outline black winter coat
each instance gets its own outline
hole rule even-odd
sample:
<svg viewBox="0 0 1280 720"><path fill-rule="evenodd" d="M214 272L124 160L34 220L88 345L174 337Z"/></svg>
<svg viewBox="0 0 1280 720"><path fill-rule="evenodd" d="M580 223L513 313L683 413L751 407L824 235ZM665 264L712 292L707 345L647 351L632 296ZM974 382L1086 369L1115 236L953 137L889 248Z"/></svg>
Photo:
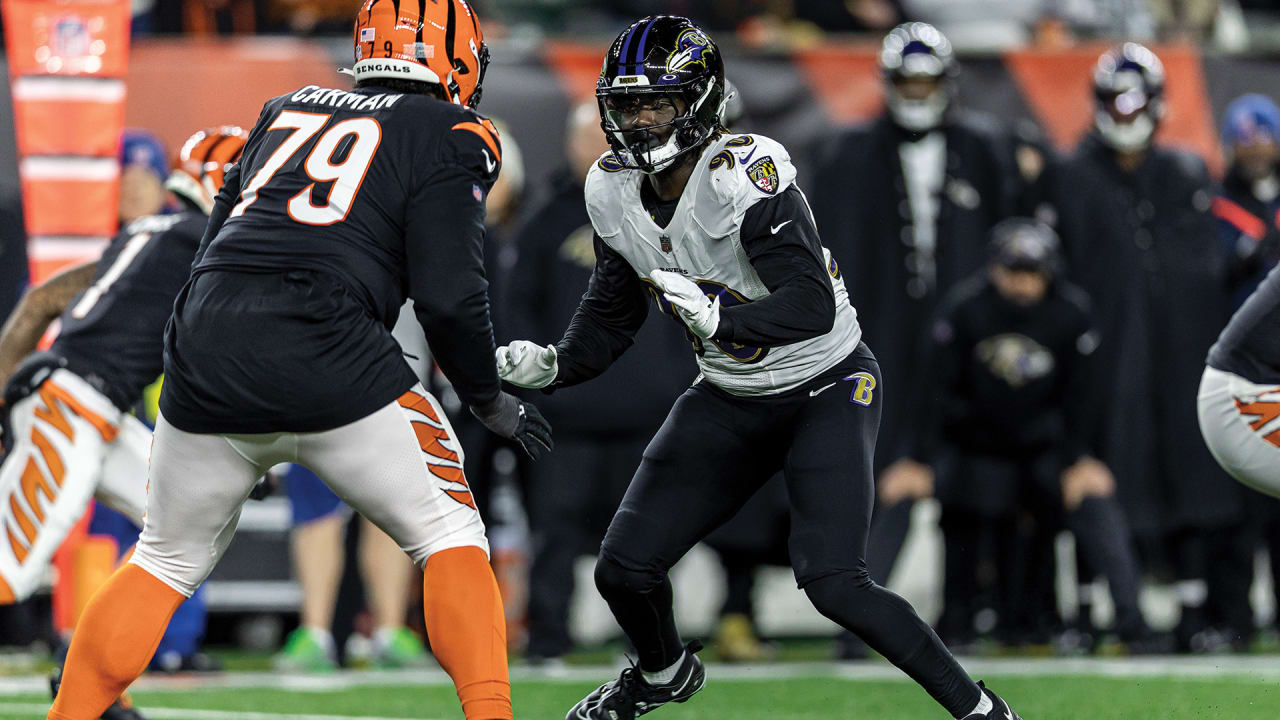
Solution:
<svg viewBox="0 0 1280 720"><path fill-rule="evenodd" d="M1206 165L1198 156L1155 146L1132 173L1122 172L1109 149L1095 135L1087 135L1062 166L1056 202L1069 276L1092 297L1099 334L1097 398L1092 402L1099 419L1096 445L1117 478L1118 494L1137 534L1155 535L1186 526L1206 526L1233 522L1241 508L1239 488L1214 463L1198 431L1196 394L1207 351L1228 318L1228 298L1214 220L1210 213L1211 191Z"/></svg>
<svg viewBox="0 0 1280 720"><path fill-rule="evenodd" d="M884 404L876 456L876 472L907 452L902 428L911 385L919 376L918 339L933 315L940 296L984 265L990 229L1010 212L1012 177L1005 161L1007 142L992 119L976 114L952 112L944 128L947 170L940 199L936 233L935 281L921 290L913 245L910 208L898 148L909 137L886 117L843 133L819 147L809 197L821 237L839 263L868 345L877 356L883 374Z"/></svg>

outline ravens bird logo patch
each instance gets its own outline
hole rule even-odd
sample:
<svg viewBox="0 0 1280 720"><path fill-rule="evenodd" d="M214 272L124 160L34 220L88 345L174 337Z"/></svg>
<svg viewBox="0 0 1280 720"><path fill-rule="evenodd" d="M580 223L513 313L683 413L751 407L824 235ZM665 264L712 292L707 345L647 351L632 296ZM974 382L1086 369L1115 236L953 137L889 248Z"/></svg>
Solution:
<svg viewBox="0 0 1280 720"><path fill-rule="evenodd" d="M756 187L766 194L773 195L777 192L779 183L777 168L771 156L764 156L751 164L745 170L749 178Z"/></svg>

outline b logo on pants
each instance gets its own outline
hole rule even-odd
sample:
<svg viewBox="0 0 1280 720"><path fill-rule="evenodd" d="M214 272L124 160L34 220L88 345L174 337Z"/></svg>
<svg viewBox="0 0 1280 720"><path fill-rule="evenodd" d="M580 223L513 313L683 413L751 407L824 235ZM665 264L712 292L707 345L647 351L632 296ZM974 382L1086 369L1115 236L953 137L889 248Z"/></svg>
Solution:
<svg viewBox="0 0 1280 720"><path fill-rule="evenodd" d="M858 372L844 378L847 381L853 381L855 384L850 396L850 402L856 404L863 406L870 406L873 400L876 383L875 377L869 373L865 372Z"/></svg>

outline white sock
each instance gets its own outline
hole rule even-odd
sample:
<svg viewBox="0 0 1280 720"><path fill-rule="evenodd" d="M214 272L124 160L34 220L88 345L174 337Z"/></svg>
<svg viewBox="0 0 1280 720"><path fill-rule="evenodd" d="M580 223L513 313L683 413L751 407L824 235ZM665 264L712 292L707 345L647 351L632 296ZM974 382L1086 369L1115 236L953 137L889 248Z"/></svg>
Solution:
<svg viewBox="0 0 1280 720"><path fill-rule="evenodd" d="M667 668L660 671L654 672L642 671L642 675L646 682L652 685L661 685L669 683L674 679L685 658L685 654L683 652L679 659L673 664Z"/></svg>
<svg viewBox="0 0 1280 720"><path fill-rule="evenodd" d="M994 706L992 700L988 697L986 693L980 690L980 696L977 705L964 717L968 717L976 714L984 717L993 710Z"/></svg>

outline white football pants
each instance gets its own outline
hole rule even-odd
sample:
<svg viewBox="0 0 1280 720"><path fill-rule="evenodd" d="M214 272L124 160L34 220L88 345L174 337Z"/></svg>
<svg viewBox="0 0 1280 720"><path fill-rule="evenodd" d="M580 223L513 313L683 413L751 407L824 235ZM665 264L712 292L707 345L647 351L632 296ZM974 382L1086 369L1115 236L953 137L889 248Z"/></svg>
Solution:
<svg viewBox="0 0 1280 720"><path fill-rule="evenodd" d="M152 432L134 416L124 413L79 376L59 368L36 391L10 408L14 446L0 469L0 509L5 535L0 538L0 576L9 591L0 586L0 601L23 601L38 589L52 557L94 497L141 525L145 507L147 458Z"/></svg>
<svg viewBox="0 0 1280 720"><path fill-rule="evenodd" d="M417 384L397 401L349 425L322 432L227 435L187 433L158 418L149 470L148 511L140 540L130 561L189 597L210 573L234 534L241 508L258 478L270 467L282 462L298 463L311 469L343 500L392 537L420 568L433 553L465 545L489 550L482 522L463 473L463 452L439 403Z"/></svg>
<svg viewBox="0 0 1280 720"><path fill-rule="evenodd" d="M1206 366L1198 392L1198 411L1200 428L1207 445L1214 457L1225 470L1241 482L1258 491L1280 497L1280 386L1257 384L1233 374Z"/></svg>

